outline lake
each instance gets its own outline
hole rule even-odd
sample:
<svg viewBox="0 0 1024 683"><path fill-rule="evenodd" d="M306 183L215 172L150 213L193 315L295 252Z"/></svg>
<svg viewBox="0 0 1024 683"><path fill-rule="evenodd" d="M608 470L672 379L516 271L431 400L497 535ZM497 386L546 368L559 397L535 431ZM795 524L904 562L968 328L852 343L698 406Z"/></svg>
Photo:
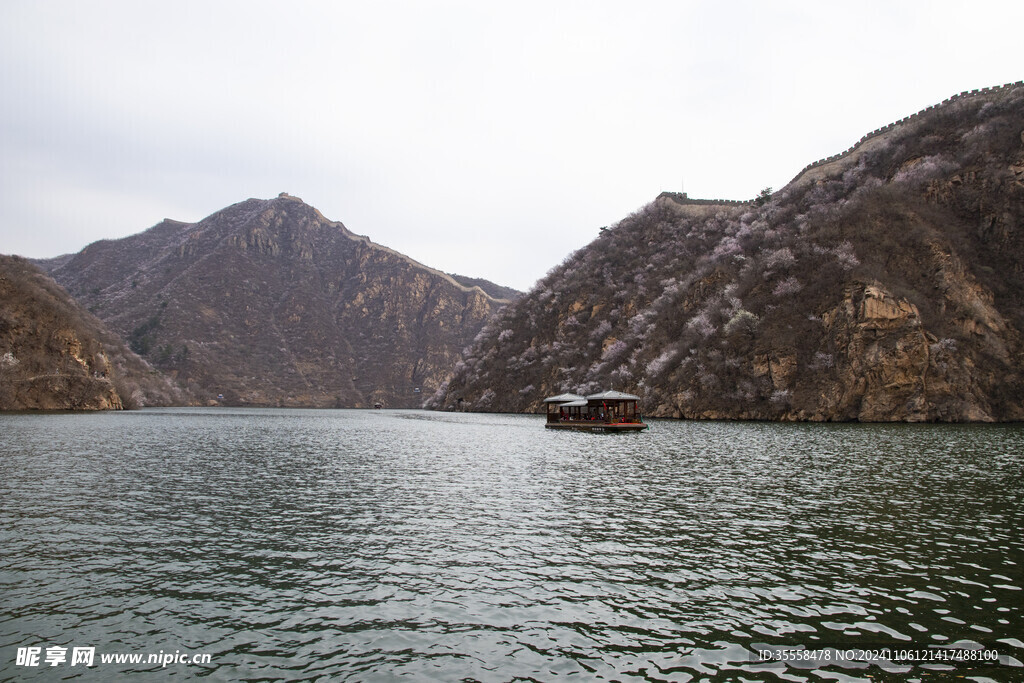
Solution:
<svg viewBox="0 0 1024 683"><path fill-rule="evenodd" d="M609 435L544 430L544 417L395 411L180 408L92 414L0 414L0 676L5 680L139 680L202 677L214 680L644 680L931 681L950 664L860 660L850 651L885 646L913 651L954 644L998 650L997 663L956 663L954 674L978 681L1024 679L1024 450L1022 425L870 425L654 421L648 433ZM775 659L757 653L771 645L782 647Z"/></svg>

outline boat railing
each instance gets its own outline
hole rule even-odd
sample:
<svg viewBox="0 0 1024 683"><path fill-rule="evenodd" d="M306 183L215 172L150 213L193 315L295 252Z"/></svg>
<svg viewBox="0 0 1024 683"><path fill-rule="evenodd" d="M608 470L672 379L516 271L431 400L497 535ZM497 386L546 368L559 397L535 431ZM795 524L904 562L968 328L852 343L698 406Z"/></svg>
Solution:
<svg viewBox="0 0 1024 683"><path fill-rule="evenodd" d="M563 416L557 413L548 413L547 418L547 422L552 423L575 422L592 422L606 424L639 424L643 422L640 414L625 416L607 416L603 417L595 415L585 415L575 416L573 415Z"/></svg>

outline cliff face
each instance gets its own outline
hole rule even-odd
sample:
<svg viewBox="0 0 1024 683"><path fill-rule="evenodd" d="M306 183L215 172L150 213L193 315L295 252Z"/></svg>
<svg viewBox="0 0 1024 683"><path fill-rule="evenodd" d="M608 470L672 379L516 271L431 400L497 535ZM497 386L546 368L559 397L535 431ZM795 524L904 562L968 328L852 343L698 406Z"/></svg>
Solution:
<svg viewBox="0 0 1024 683"><path fill-rule="evenodd" d="M1022 370L1024 303L1024 87L1016 86L960 97L874 133L842 155L811 166L784 189L755 203L710 204L667 193L607 230L590 245L567 258L530 292L500 313L480 334L449 383L431 399L431 407L536 412L544 395L613 388L642 394L648 415L691 418L895 421L979 421L1024 419L1024 376Z"/></svg>
<svg viewBox="0 0 1024 683"><path fill-rule="evenodd" d="M193 225L167 220L137 236L92 244L69 260L54 263L53 276L151 363L177 380L200 402L218 401L235 405L360 407L379 402L391 407L417 407L450 373L462 349L503 302L353 233L293 196L283 195L271 200L250 199L216 213Z"/></svg>
<svg viewBox="0 0 1024 683"><path fill-rule="evenodd" d="M183 398L180 392L134 354L96 318L80 308L52 279L26 260L16 257L0 256L0 410L101 410L180 402Z"/></svg>

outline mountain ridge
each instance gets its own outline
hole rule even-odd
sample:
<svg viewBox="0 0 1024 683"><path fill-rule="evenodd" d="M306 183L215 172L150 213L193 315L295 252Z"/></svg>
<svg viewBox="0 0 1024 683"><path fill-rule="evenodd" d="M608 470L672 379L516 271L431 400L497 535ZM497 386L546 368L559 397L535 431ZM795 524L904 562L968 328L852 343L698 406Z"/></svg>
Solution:
<svg viewBox="0 0 1024 683"><path fill-rule="evenodd" d="M448 273L424 264L394 249L375 242L368 236L355 233L347 229L342 222L328 220L317 208L308 205L299 198L282 192L278 195L277 200L294 201L308 207L325 222L337 227L350 240L360 241L373 248L382 250L406 261L418 268L449 280L456 286L468 291L476 287L480 288L486 295L498 301L509 301L521 293L511 288L502 286L482 278L476 278ZM166 218L141 233L136 233L123 238L98 239L78 252L63 254L54 257L29 259L48 273L62 267L78 255L95 246L118 242L119 240L135 238L152 231L172 233L186 229L197 224ZM221 212L245 204L260 202L273 202L273 199L250 198L224 208Z"/></svg>
<svg viewBox="0 0 1024 683"><path fill-rule="evenodd" d="M1024 210L1024 86L1011 84L964 94L870 133L844 152L808 165L784 188L768 197L745 201L692 200L677 193L664 193L555 267L534 289L506 308L483 330L450 381L428 402L432 408L517 411L539 411L542 396L612 387L645 395L651 415L711 419L977 421L1022 420L1021 331L1024 327L1024 257L1019 240Z"/></svg>
<svg viewBox="0 0 1024 683"><path fill-rule="evenodd" d="M52 261L52 275L150 361L184 385L199 401L249 405L360 407L380 403L401 408L419 404L423 384L432 392L493 309L506 304L477 286L466 286L450 276L348 230L342 223L330 220L298 198L284 193L273 199L246 199L191 224L168 219L137 235L92 243L71 258Z"/></svg>

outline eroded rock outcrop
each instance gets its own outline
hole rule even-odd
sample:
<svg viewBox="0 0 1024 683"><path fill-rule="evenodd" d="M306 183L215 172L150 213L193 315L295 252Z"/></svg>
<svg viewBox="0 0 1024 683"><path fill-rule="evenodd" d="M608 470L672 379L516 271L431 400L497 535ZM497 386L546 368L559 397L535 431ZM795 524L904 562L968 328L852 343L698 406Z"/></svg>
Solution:
<svg viewBox="0 0 1024 683"><path fill-rule="evenodd" d="M929 345L917 307L909 301L895 297L877 284L851 286L840 304L823 315L823 322L828 345L836 350L840 363L839 379L822 394L820 404L810 419L823 419L827 416L866 421L920 421L928 419L926 399L926 382L929 366Z"/></svg>

